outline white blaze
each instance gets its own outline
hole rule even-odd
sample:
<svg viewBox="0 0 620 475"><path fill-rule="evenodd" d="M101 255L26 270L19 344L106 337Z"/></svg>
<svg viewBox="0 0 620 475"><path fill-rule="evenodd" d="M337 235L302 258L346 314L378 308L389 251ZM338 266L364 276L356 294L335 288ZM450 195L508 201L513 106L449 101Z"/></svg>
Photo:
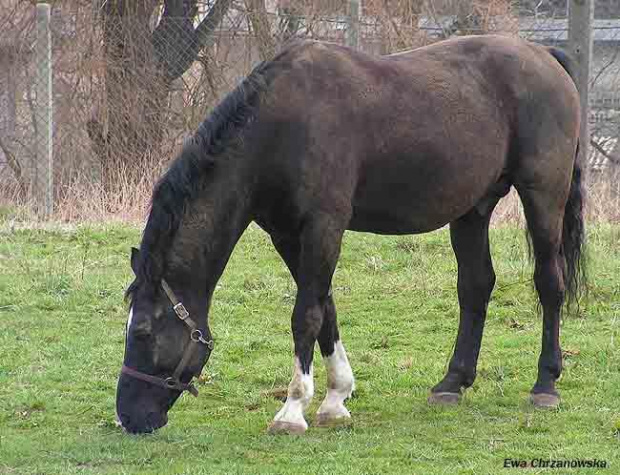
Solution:
<svg viewBox="0 0 620 475"><path fill-rule="evenodd" d="M127 325L126 330L127 328L127 333L129 333L129 331L133 318L133 307L131 307L129 312L129 316L127 321Z"/></svg>
<svg viewBox="0 0 620 475"><path fill-rule="evenodd" d="M133 316L133 307L130 307L129 315L128 318L126 326L126 340L127 340L131 324L132 324ZM121 420L117 412L115 410L115 418L114 422L115 426L125 429L122 425Z"/></svg>

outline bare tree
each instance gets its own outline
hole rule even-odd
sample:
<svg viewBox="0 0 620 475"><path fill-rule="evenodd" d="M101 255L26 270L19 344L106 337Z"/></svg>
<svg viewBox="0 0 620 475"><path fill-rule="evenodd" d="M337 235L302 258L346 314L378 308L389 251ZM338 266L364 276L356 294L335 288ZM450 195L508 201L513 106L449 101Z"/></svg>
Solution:
<svg viewBox="0 0 620 475"><path fill-rule="evenodd" d="M498 29L511 31L517 27L516 23L511 26L505 21L512 16L513 4L513 0L446 0L442 2L445 10L450 11L455 15L455 19L450 29L450 33L459 35L480 34L487 33ZM495 25L494 22L499 19L502 25Z"/></svg>
<svg viewBox="0 0 620 475"><path fill-rule="evenodd" d="M3 32L0 38L0 166L5 163L12 173L20 194L25 198L29 179L26 168L17 158L17 152L20 147L17 142L18 136L18 119L17 104L18 98L24 91L19 87L22 79L20 75L23 64L29 57L31 53L28 43L25 39L28 30L31 24L27 10L15 0L2 0L0 4L2 11L0 18L0 26Z"/></svg>
<svg viewBox="0 0 620 475"><path fill-rule="evenodd" d="M274 54L276 49L276 40L271 30L271 25L269 15L266 9L264 0L245 0L246 11L248 19L261 59L264 60L270 59Z"/></svg>
<svg viewBox="0 0 620 475"><path fill-rule="evenodd" d="M196 60L200 51L211 44L214 31L222 21L232 4L232 0L216 0L211 8L198 25L194 27L194 22L199 12L197 0L151 0L98 0L105 58L105 96L102 105L97 108L87 126L89 136L102 166L104 183L111 181L110 170L124 170L128 172L140 170L152 151L156 149L164 135L166 123L164 116L173 81L181 77Z"/></svg>

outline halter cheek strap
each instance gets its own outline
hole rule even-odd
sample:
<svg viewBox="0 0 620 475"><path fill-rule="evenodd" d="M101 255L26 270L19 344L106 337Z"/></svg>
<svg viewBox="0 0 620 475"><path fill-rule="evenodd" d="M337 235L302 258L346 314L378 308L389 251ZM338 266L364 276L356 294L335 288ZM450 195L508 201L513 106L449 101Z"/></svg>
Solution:
<svg viewBox="0 0 620 475"><path fill-rule="evenodd" d="M210 353L213 350L214 344L212 339L206 340L202 332L198 327L194 320L190 318L190 314L182 303L176 296L166 281L162 279L161 283L163 289L171 303L176 316L188 326L190 330L190 340L189 344L185 349L182 358L171 376L167 378L162 378L144 373L124 365L122 366L121 373L134 378L171 390L186 391L190 392L193 396L197 396L198 392L192 381L185 383L181 382L180 378L191 359L195 350L201 345L205 345ZM198 376L194 375L192 379Z"/></svg>

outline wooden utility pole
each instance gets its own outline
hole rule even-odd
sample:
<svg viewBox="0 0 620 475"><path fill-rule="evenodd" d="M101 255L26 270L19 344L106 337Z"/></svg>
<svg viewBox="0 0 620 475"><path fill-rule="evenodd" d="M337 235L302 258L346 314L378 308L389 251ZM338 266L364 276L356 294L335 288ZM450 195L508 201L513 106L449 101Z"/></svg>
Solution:
<svg viewBox="0 0 620 475"><path fill-rule="evenodd" d="M52 117L52 50L50 22L51 14L51 6L46 3L38 3L36 7L36 54L37 62L36 85L36 130L38 135L36 139L37 161L35 167L34 179L31 185L34 189L38 214L44 219L49 219L53 211L53 191L52 132L53 128Z"/></svg>
<svg viewBox="0 0 620 475"><path fill-rule="evenodd" d="M359 48L359 39L360 17L360 0L349 0L348 24L346 34L346 43L348 47L355 48Z"/></svg>
<svg viewBox="0 0 620 475"><path fill-rule="evenodd" d="M582 113L580 147L582 161L587 159L590 141L589 126L588 122L589 114L589 85L591 62L593 46L593 32L592 28L594 17L594 7L595 0L568 0L568 5L569 19L568 46L570 54L577 62L576 80L580 94Z"/></svg>

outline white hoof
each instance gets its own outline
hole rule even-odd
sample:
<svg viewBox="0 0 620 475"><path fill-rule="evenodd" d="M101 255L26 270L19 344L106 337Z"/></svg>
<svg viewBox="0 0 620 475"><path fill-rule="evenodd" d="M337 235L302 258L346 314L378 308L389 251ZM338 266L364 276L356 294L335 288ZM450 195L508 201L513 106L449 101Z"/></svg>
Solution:
<svg viewBox="0 0 620 475"><path fill-rule="evenodd" d="M340 405L327 411L320 408L316 415L315 425L318 427L329 427L350 425L351 421L351 415L344 405L340 404Z"/></svg>

